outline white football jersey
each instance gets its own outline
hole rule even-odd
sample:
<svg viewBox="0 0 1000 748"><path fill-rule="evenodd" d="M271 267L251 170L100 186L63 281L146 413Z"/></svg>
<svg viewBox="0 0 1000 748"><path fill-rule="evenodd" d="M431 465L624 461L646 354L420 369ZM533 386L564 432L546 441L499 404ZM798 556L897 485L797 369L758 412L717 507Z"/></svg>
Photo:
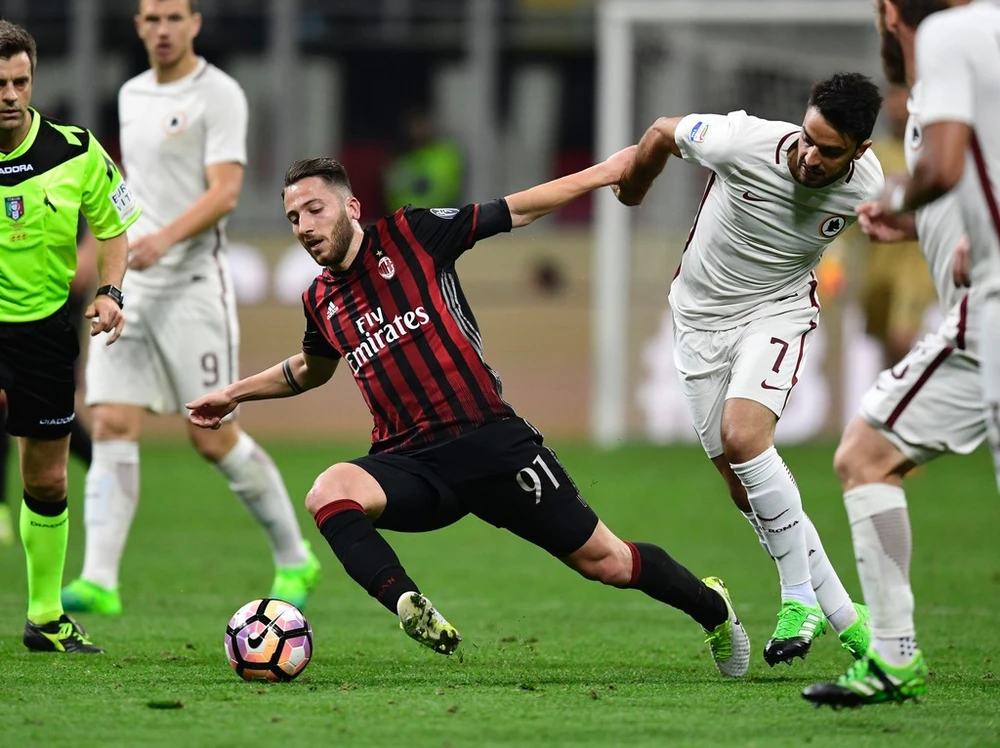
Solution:
<svg viewBox="0 0 1000 748"><path fill-rule="evenodd" d="M960 206L956 195L951 193L917 211L915 215L919 242L931 272L941 307L948 310L965 295L966 291L955 287L952 274L954 250L964 233ZM920 83L913 87L908 105L910 115L906 125L905 144L905 157L908 170L912 172L922 152L922 127L920 115Z"/></svg>
<svg viewBox="0 0 1000 748"><path fill-rule="evenodd" d="M192 73L179 80L163 84L158 83L151 69L125 82L119 93L120 136L123 166L136 199L143 208L143 215L128 232L130 240L157 231L185 212L207 190L206 167L213 164L233 162L245 165L248 107L244 93L235 80L201 58ZM224 219L207 231L173 246L157 264L143 271L130 270L126 275L127 284L141 287L164 288L190 282L192 275L204 274L206 264L225 249L225 223Z"/></svg>
<svg viewBox="0 0 1000 748"><path fill-rule="evenodd" d="M814 270L827 246L856 220L854 209L859 203L879 197L885 183L880 163L871 150L852 162L846 176L819 190L799 184L788 170L786 152L795 142L802 127L787 122L762 120L738 110L727 115L693 114L681 119L674 136L684 158L707 167L713 172L687 241L680 268L672 284L669 299L676 318L684 325L697 329L724 330L781 311L774 306L793 307L815 302Z"/></svg>
<svg viewBox="0 0 1000 748"><path fill-rule="evenodd" d="M952 194L956 195L961 208L963 221L971 242L974 261L973 274L973 289L1000 288L1000 3L979 0L970 4L935 13L919 25L916 42L917 77L921 84L920 119L924 127L939 122L961 122L972 127L972 137L961 182Z"/></svg>

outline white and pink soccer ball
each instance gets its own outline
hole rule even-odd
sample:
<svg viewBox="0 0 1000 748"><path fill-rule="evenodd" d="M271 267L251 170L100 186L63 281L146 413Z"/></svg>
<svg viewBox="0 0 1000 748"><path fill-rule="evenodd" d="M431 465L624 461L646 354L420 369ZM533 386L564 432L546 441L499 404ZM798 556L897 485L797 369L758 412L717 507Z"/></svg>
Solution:
<svg viewBox="0 0 1000 748"><path fill-rule="evenodd" d="M243 605L229 621L224 640L227 657L232 668L245 680L289 681L295 678L307 667L312 653L312 629L302 612L288 602L275 599L258 599Z"/></svg>

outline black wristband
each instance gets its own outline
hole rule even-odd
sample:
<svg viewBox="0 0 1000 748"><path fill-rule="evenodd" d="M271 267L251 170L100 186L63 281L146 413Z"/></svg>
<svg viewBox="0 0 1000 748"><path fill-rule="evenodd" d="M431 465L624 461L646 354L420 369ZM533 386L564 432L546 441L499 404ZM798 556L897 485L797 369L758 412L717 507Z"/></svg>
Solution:
<svg viewBox="0 0 1000 748"><path fill-rule="evenodd" d="M122 291L115 286L110 284L99 287L96 291L95 296L106 295L113 299L121 309L124 305L124 297Z"/></svg>

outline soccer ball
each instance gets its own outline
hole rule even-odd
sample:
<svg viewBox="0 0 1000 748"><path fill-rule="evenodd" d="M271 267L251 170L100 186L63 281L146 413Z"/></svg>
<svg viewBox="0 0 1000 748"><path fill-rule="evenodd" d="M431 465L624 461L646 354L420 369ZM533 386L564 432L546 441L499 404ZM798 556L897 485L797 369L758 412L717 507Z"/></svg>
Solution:
<svg viewBox="0 0 1000 748"><path fill-rule="evenodd" d="M291 681L302 672L310 661L312 650L312 629L304 615L294 606L284 601L275 599L258 599L243 605L230 619L224 638L225 649L230 665L245 680Z"/></svg>

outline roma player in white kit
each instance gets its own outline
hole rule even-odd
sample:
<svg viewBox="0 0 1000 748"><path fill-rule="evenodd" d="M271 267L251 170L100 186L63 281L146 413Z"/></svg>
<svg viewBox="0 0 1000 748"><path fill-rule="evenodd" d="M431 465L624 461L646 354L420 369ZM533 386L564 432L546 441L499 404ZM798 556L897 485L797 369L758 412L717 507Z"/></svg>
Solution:
<svg viewBox="0 0 1000 748"><path fill-rule="evenodd" d="M852 706L910 699L925 693L928 670L917 642L913 617L914 601L909 578L912 545L909 514L900 478L906 464L892 464L901 455L914 464L946 451L969 452L988 434L996 460L999 443L996 420L1000 395L1000 356L995 335L1000 323L1000 212L997 208L1000 179L1000 5L994 2L963 3L928 0L881 0L876 4L885 62L899 59L908 81L916 81L913 112L919 131L919 151L912 156L911 178L889 187L883 201L859 206L862 224L870 234L896 230L906 222L900 215L917 209L916 224L943 299L955 300L956 293L948 288L947 245L961 229L966 230L973 257L972 288L959 298L941 329L926 339L900 365L909 363L910 371L897 367L896 376L911 382L902 399L887 413L889 402L904 389L884 373L879 381L886 391L867 395L861 413L896 449L885 449L855 422L838 458L861 583L872 613L873 645L870 652L833 683L814 684L802 694L815 703ZM977 351L980 370L978 393L974 367ZM856 452L878 448L863 462ZM956 260L956 281L962 281L963 270Z"/></svg>
<svg viewBox="0 0 1000 748"><path fill-rule="evenodd" d="M804 361L820 310L813 271L829 243L854 221L854 206L881 193L884 181L879 160L869 151L871 133L882 101L876 85L862 75L842 73L814 86L803 125L759 119L740 111L724 115L693 114L682 118L661 118L646 132L616 194L624 204L638 205L671 154L702 165L713 171L670 293L675 339L675 361L702 445L726 481L733 498L778 566L782 601L776 629L763 654L769 665L803 656L829 620L845 648L859 658L870 643L866 609L854 605L832 567L809 518L804 513L797 485L773 445L775 427Z"/></svg>
<svg viewBox="0 0 1000 748"><path fill-rule="evenodd" d="M118 96L123 164L145 213L131 231L125 335L115 347L92 346L87 367L87 403L92 406L94 430L93 462L86 479L86 553L81 577L62 589L65 609L118 615L122 611L118 587L121 557L139 497L139 437L143 409L159 414L181 413L186 402L238 379L238 322L226 254L225 219L237 204L246 160L247 102L237 82L195 54L193 44L202 20L189 0L141 0L135 25L149 55L151 69L125 83ZM269 537L277 572L270 594L301 606L318 577L318 563L303 538L281 476L269 456L232 420L213 432L187 425L195 450L217 467Z"/></svg>

